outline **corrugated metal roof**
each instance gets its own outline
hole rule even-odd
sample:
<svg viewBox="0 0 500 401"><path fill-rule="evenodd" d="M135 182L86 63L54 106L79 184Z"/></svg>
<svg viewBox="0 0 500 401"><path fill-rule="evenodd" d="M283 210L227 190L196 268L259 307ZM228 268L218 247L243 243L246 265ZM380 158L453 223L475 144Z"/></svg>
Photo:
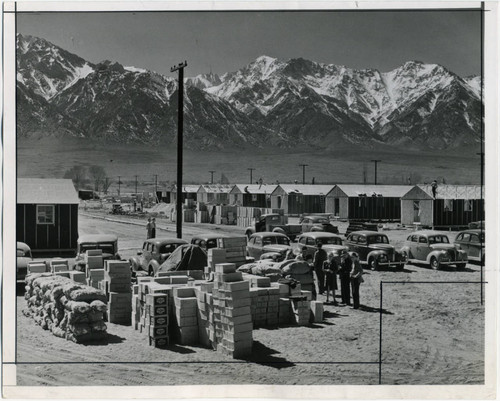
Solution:
<svg viewBox="0 0 500 401"><path fill-rule="evenodd" d="M235 184L233 187L233 191L235 187L236 188L242 193L259 194L270 194L276 189L277 185L273 184L273 185L264 184L260 185L256 184Z"/></svg>
<svg viewBox="0 0 500 401"><path fill-rule="evenodd" d="M234 186L235 185L225 184L202 184L198 189L198 190L202 188L208 193L229 193Z"/></svg>
<svg viewBox="0 0 500 401"><path fill-rule="evenodd" d="M438 184L436 194L436 199L481 199L481 185L454 185ZM432 197L432 189L431 184L419 184L418 186L424 191ZM483 191L482 195L484 200L485 195L483 186Z"/></svg>
<svg viewBox="0 0 500 401"><path fill-rule="evenodd" d="M201 185L183 185L183 192L186 193L196 193L198 190L200 186ZM176 192L177 188L178 187L174 184L171 188L171 192Z"/></svg>
<svg viewBox="0 0 500 401"><path fill-rule="evenodd" d="M334 185L317 185L309 184L311 185L305 184L278 184L287 194L294 193L300 193L304 195L325 195L333 189Z"/></svg>
<svg viewBox="0 0 500 401"><path fill-rule="evenodd" d="M20 178L17 178L17 204L79 204L79 198L71 179Z"/></svg>
<svg viewBox="0 0 500 401"><path fill-rule="evenodd" d="M361 195L372 196L378 196L400 198L411 190L414 186L406 185L374 185L352 184L339 184L335 186L337 187L349 197L356 197Z"/></svg>

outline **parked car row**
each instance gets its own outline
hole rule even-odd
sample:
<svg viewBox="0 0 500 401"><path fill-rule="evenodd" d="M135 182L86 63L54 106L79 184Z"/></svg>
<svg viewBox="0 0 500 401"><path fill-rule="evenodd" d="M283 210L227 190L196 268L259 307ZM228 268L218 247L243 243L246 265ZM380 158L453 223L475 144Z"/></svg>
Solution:
<svg viewBox="0 0 500 401"><path fill-rule="evenodd" d="M484 262L484 231L478 230L468 230L460 233L456 236L454 244L450 243L448 236L440 232L429 230L411 233L400 250L391 245L387 234L373 231L357 231L350 233L344 241L339 235L322 231L304 233L298 236L293 244L285 234L274 232L263 232L250 235L247 246L247 254L257 259L273 255L282 260L289 249L303 253L306 258L312 258L317 248L317 244L321 243L324 250L328 252L333 252L335 259L340 260L340 255L343 251L356 252L360 258L360 262L368 268L375 270L386 268L403 269L407 262L428 264L432 269L438 269L445 266L452 265L459 269L464 268L468 260L480 261Z"/></svg>
<svg viewBox="0 0 500 401"><path fill-rule="evenodd" d="M297 236L293 243L285 233L275 232L258 232L250 235L247 244L247 255L256 259L273 256L283 260L288 250L293 249L296 253L305 251L305 258L312 258L317 248L317 244L321 243L326 252L334 252L334 256L339 262L341 253L345 251L358 253L362 264L373 270L384 268L403 269L407 262L428 264L432 269L438 269L444 266L452 265L463 269L468 261L485 262L485 244L484 231L480 229L468 229L457 234L452 245L447 234L436 231L417 231L409 234L402 248L398 249L391 245L388 236L384 233L372 231L353 231L344 240L340 235L324 230L320 231L310 230ZM142 270L153 276L159 268L178 247L188 244L187 240L168 238L153 238L145 241L136 256L129 259L132 271ZM88 249L102 249L103 259L120 259L118 252L118 240L116 235L107 234L81 235L77 243L77 254L72 268L83 271L85 267L84 255ZM17 280L23 280L27 272L27 263L33 259L30 248L27 244L17 241ZM192 237L190 244L201 247L207 253L209 249L217 247L217 239L225 236L218 234ZM306 217L301 222L309 225Z"/></svg>

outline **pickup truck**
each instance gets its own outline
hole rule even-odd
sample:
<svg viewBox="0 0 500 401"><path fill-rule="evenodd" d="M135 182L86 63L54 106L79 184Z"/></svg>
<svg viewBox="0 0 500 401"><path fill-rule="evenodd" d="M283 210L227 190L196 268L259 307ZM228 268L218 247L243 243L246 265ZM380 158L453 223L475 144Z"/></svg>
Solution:
<svg viewBox="0 0 500 401"><path fill-rule="evenodd" d="M293 241L296 237L302 233L302 224L287 224L285 221L285 216L278 214L265 214L255 219L255 226L246 227L245 234L249 239L252 234L262 232L277 232L283 234L287 236Z"/></svg>

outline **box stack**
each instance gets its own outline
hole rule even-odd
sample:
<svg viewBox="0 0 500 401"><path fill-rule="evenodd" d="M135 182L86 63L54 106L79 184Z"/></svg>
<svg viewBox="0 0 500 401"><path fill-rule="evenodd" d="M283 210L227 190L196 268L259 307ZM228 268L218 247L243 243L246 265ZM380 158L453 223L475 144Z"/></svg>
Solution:
<svg viewBox="0 0 500 401"><path fill-rule="evenodd" d="M69 275L72 280L78 283L81 283L87 285L86 275L84 272L74 271L69 271Z"/></svg>
<svg viewBox="0 0 500 401"><path fill-rule="evenodd" d="M198 312L197 307L198 299L197 299L194 287L180 287L174 289L175 320L176 324L175 331L177 341L183 345L191 345L199 343Z"/></svg>
<svg viewBox="0 0 500 401"><path fill-rule="evenodd" d="M211 338L215 338L215 325L211 319L211 315L213 319L213 313L214 309L212 291L213 291L214 283L206 282L195 288L195 293L197 298L198 314L199 343L207 347L211 347L212 343Z"/></svg>
<svg viewBox="0 0 500 401"><path fill-rule="evenodd" d="M279 288L275 287L271 287L267 289L268 293L268 300L266 314L266 327L277 327L279 322L279 303L280 295Z"/></svg>
<svg viewBox="0 0 500 401"><path fill-rule="evenodd" d="M131 286L131 275L130 266L127 261L108 260L105 264L104 269L104 281L106 289L109 294L109 302L108 306L109 314L108 318L110 323L129 325L131 324L132 301Z"/></svg>
<svg viewBox="0 0 500 401"><path fill-rule="evenodd" d="M234 263L238 267L246 263L246 248L247 240L245 236L240 237L222 238L217 239L218 247L225 250L226 263Z"/></svg>
<svg viewBox="0 0 500 401"><path fill-rule="evenodd" d="M324 306L323 302L317 301L311 301L310 304L312 321L315 323L319 323L323 321L323 316Z"/></svg>
<svg viewBox="0 0 500 401"><path fill-rule="evenodd" d="M216 332L215 337L217 344L217 349L234 358L239 358L250 354L252 349L253 337L252 333L253 325L252 323L250 287L248 281L243 281L241 272L236 272L236 266L233 262L232 263L217 264L215 268L215 277L213 293L214 310L213 314Z"/></svg>
<svg viewBox="0 0 500 401"><path fill-rule="evenodd" d="M32 261L27 263L27 272L28 274L35 273L45 273L46 271L46 264L43 262L36 262Z"/></svg>
<svg viewBox="0 0 500 401"><path fill-rule="evenodd" d="M146 294L145 312L146 322L145 328L149 339L149 345L153 346L156 348L166 348L169 343L169 298L168 294L159 293L155 294Z"/></svg>
<svg viewBox="0 0 500 401"><path fill-rule="evenodd" d="M90 269L92 270L87 270L87 285L91 286L95 288L99 288L99 282L104 280L104 269Z"/></svg>
<svg viewBox="0 0 500 401"><path fill-rule="evenodd" d="M305 297L290 297L293 314L292 315L292 321L300 326L304 326L309 324L310 320L310 302L305 299Z"/></svg>
<svg viewBox="0 0 500 401"><path fill-rule="evenodd" d="M216 248L212 248L208 250L208 256L207 260L209 269L208 271L205 271L205 273L209 273L215 271L215 265L225 263L227 262L226 257L226 250L224 249Z"/></svg>
<svg viewBox="0 0 500 401"><path fill-rule="evenodd" d="M49 262L50 270L52 273L61 272L67 272L69 269L68 265L68 261L65 259L55 258L57 259L53 259Z"/></svg>
<svg viewBox="0 0 500 401"><path fill-rule="evenodd" d="M281 297L280 299L279 297L279 308L278 319L279 325L286 325L290 323L292 314L292 308L290 299Z"/></svg>

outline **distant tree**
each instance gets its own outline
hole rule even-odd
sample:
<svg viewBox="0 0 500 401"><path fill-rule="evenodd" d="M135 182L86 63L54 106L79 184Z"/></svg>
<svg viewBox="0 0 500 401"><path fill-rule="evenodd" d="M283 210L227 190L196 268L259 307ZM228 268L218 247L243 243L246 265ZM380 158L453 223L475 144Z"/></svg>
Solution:
<svg viewBox="0 0 500 401"><path fill-rule="evenodd" d="M68 179L72 179L74 185L77 190L80 189L85 186L88 180L87 175L87 171L85 167L83 166L75 165L70 169L65 172L64 177Z"/></svg>
<svg viewBox="0 0 500 401"><path fill-rule="evenodd" d="M113 182L113 180L106 176L104 179L103 187L103 191L106 195L108 192L108 190L111 185Z"/></svg>
<svg viewBox="0 0 500 401"><path fill-rule="evenodd" d="M104 186L105 182L106 174L105 169L101 166L94 165L88 168L89 175L94 185L94 190L97 192Z"/></svg>

